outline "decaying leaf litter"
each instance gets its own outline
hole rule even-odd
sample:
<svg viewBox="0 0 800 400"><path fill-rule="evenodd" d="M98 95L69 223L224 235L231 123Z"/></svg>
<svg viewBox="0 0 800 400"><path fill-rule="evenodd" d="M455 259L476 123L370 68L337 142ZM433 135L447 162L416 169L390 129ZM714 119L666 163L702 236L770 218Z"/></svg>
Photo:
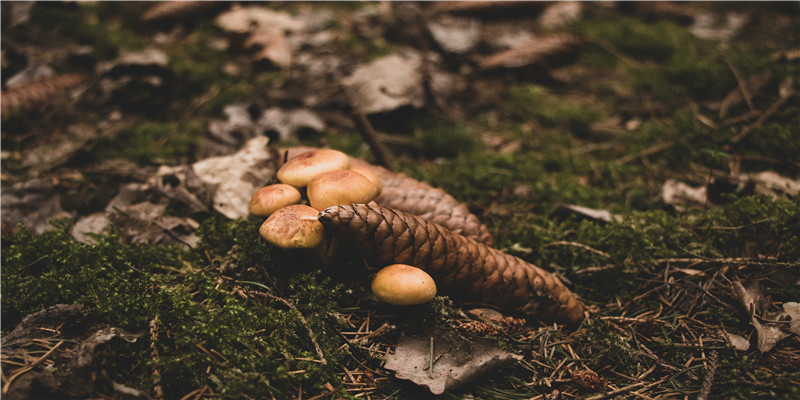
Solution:
<svg viewBox="0 0 800 400"><path fill-rule="evenodd" d="M796 4L727 7L674 3L370 3L356 6L185 4L3 4L3 395L27 398L47 392L160 398L289 397L423 398L428 390L397 380L384 363L405 335L434 339L434 349L468 347L472 337L488 337L521 361L448 392L451 396L486 398L796 397L800 352L796 328L798 227L797 57ZM490 229L496 247L556 273L588 306L587 318L578 328L486 316L491 313L442 299L407 311L371 301L360 263L324 266L302 255L278 253L256 237L258 221L244 217L249 191L267 183L281 152L248 145L268 137L276 146L330 146L379 163L381 158L367 143L384 145L399 170L458 199ZM89 385L68 379L76 354L91 354L104 345L102 357L89 358L95 380ZM33 332L10 344L11 328L39 310L51 310ZM137 341L92 340L104 326L137 335ZM84 304L92 324L86 325L66 305ZM75 224L49 226L48 219L65 217ZM74 243L71 232L93 246Z"/></svg>

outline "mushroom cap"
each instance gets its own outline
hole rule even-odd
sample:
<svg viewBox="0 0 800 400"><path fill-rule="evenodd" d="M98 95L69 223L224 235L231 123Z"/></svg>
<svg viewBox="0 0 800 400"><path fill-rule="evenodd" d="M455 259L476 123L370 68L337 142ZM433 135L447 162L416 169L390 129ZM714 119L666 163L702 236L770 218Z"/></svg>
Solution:
<svg viewBox="0 0 800 400"><path fill-rule="evenodd" d="M352 170L340 170L326 172L318 175L309 182L307 189L307 194L311 207L321 211L332 206L339 205L368 203L377 197L378 191L374 184L370 180L360 173Z"/></svg>
<svg viewBox="0 0 800 400"><path fill-rule="evenodd" d="M417 305L426 303L432 300L436 295L437 291L435 283L431 276L421 269L409 265L401 264L394 264L383 268L377 273L372 282L371 286L373 294L379 299L385 302L395 305Z"/></svg>
<svg viewBox="0 0 800 400"><path fill-rule="evenodd" d="M260 227L259 232L263 238L273 245L286 249L313 248L321 244L325 239L324 226L317 220L318 211L308 206L300 204L296 204L281 208L270 215Z"/></svg>
<svg viewBox="0 0 800 400"><path fill-rule="evenodd" d="M290 185L281 183L267 186L261 188L254 193L249 204L249 213L258 216L269 216L277 210L286 206L301 202L302 197L301 193L294 187Z"/></svg>
<svg viewBox="0 0 800 400"><path fill-rule="evenodd" d="M376 197L381 194L382 188L382 182L378 175L373 171L369 163L365 161L358 159L350 158L350 170L355 171L360 173L370 180L377 189L377 193Z"/></svg>
<svg viewBox="0 0 800 400"><path fill-rule="evenodd" d="M339 170L346 170L350 168L350 161L348 156L340 151L328 149L319 149L300 154L286 162L277 172L277 178L283 183L298 187L306 187L314 177L325 172Z"/></svg>

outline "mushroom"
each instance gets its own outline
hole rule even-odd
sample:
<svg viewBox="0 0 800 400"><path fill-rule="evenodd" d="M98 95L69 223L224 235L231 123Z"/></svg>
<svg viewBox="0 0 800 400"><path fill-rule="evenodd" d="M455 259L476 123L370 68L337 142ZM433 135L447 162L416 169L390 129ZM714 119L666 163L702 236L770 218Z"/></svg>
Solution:
<svg viewBox="0 0 800 400"><path fill-rule="evenodd" d="M310 206L320 211L332 206L354 204L368 203L377 197L378 189L370 180L360 173L352 170L341 170L326 172L318 175L312 179L307 188L307 195L309 200Z"/></svg>
<svg viewBox="0 0 800 400"><path fill-rule="evenodd" d="M370 180L377 189L377 195L380 195L382 188L382 182L378 175L373 171L369 163L365 161L358 159L350 158L350 170L352 170L360 173Z"/></svg>
<svg viewBox="0 0 800 400"><path fill-rule="evenodd" d="M314 177L325 172L339 170L346 170L350 168L350 161L348 156L339 151L328 149L319 149L300 154L286 162L277 172L277 178L283 183L298 187L306 187Z"/></svg>
<svg viewBox="0 0 800 400"><path fill-rule="evenodd" d="M371 286L373 294L379 299L390 304L397 305L417 305L426 303L432 300L436 295L437 291L435 283L431 276L421 269L405 264L392 264L380 270L376 275L372 282Z"/></svg>
<svg viewBox="0 0 800 400"><path fill-rule="evenodd" d="M297 249L301 248L308 249L317 247L325 240L324 226L318 220L318 211L306 205L296 204L281 208L270 215L260 227L259 232L264 239L276 246L287 249Z"/></svg>
<svg viewBox="0 0 800 400"><path fill-rule="evenodd" d="M249 204L249 213L254 215L267 217L279 209L300 202L302 198L300 191L291 185L279 183L260 188L254 193Z"/></svg>

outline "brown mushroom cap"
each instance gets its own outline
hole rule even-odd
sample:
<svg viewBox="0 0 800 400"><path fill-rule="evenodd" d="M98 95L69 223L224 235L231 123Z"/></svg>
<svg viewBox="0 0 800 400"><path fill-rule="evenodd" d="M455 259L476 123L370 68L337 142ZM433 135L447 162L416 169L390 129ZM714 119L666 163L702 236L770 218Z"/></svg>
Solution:
<svg viewBox="0 0 800 400"><path fill-rule="evenodd" d="M435 283L431 276L419 268L403 264L393 264L382 269L378 272L372 282L371 286L373 294L379 299L385 302L395 305L416 305L423 304L432 300L436 295L437 291Z"/></svg>
<svg viewBox="0 0 800 400"><path fill-rule="evenodd" d="M376 187L363 174L350 170L341 170L337 171L332 171L320 174L313 178L308 185L307 194L311 207L321 211L329 207L337 205L368 203L377 197L378 192Z"/></svg>
<svg viewBox="0 0 800 400"><path fill-rule="evenodd" d="M249 204L249 210L250 214L261 216L269 216L277 210L286 206L301 202L302 197L301 193L294 187L290 185L280 183L271 185L261 188L254 193Z"/></svg>
<svg viewBox="0 0 800 400"><path fill-rule="evenodd" d="M346 170L350 168L350 161L347 155L339 151L328 149L319 149L300 154L286 162L277 172L277 178L283 183L298 187L306 187L314 177L325 172L339 170Z"/></svg>
<svg viewBox="0 0 800 400"><path fill-rule="evenodd" d="M370 180L377 189L377 193L376 197L381 194L382 188L382 182L378 175L373 171L369 164L365 161L358 159L350 158L350 170L355 171L360 173Z"/></svg>
<svg viewBox="0 0 800 400"><path fill-rule="evenodd" d="M312 248L316 247L322 243L325 237L324 232L324 226L317 220L318 211L306 205L297 204L284 207L276 211L261 225L259 232L263 238L272 244L279 247L288 249L305 248Z"/></svg>

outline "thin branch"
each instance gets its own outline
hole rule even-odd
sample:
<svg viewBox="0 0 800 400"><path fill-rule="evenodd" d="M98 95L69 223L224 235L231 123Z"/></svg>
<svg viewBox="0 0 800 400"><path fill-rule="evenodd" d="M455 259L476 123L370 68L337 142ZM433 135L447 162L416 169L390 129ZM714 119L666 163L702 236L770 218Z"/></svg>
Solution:
<svg viewBox="0 0 800 400"><path fill-rule="evenodd" d="M610 255L602 251L598 250L586 245L580 243L568 241L558 241L554 242L548 243L541 247L549 247L559 245L564 245L576 247L602 256L608 259L612 259Z"/></svg>
<svg viewBox="0 0 800 400"><path fill-rule="evenodd" d="M363 113L354 110L352 116L360 134L370 147L371 150L376 159L377 163L382 165L390 170L394 170L394 161L390 152L388 151L380 140L372 125Z"/></svg>
<svg viewBox="0 0 800 400"><path fill-rule="evenodd" d="M319 344L314 338L314 334L307 321L296 306L284 298L265 292L251 291L251 293L272 299L282 303L297 313L301 322L304 326L319 358L322 365L327 365L327 360L326 360ZM238 281L240 283L256 284L258 282ZM264 286L259 284L259 286L265 287Z"/></svg>
<svg viewBox="0 0 800 400"><path fill-rule="evenodd" d="M781 106L789 100L794 93L794 89L789 89L768 109L762 114L759 117L754 123L746 127L738 134L731 139L730 143L736 144L743 140L751 132L762 125L764 121L777 111Z"/></svg>

